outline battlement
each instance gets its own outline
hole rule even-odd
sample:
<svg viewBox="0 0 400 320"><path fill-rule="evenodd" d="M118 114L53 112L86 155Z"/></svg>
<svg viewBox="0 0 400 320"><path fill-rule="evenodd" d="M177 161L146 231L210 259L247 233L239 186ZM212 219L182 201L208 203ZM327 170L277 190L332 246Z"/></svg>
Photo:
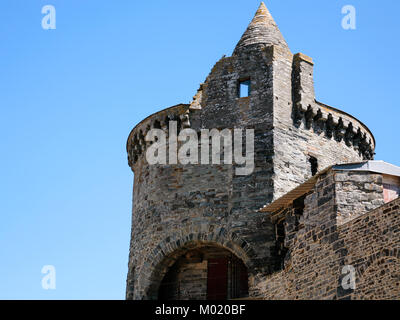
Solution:
<svg viewBox="0 0 400 320"><path fill-rule="evenodd" d="M309 130L313 130L316 134L324 133L327 139L333 139L339 142L344 142L347 146L352 147L361 154L364 160L370 160L374 158L375 142L374 137L368 128L358 120L350 115L344 112L317 101L312 105L305 108L300 104L294 107L294 124L298 126L303 122L303 127Z"/></svg>
<svg viewBox="0 0 400 320"><path fill-rule="evenodd" d="M314 62L311 58L301 53L297 53L293 59L293 71L292 75L293 87L293 122L295 126L301 126L307 130L312 130L317 134L324 133L327 139L333 139L339 142L343 142L349 147L353 147L362 156L364 160L370 160L374 158L375 142L374 137L370 130L360 121L347 113L340 110L319 102L315 100L313 77L313 70Z"/></svg>
<svg viewBox="0 0 400 320"><path fill-rule="evenodd" d="M189 104L179 104L160 111L147 117L134 127L128 137L126 148L128 156L128 165L133 169L140 156L146 153L147 147L153 143L150 141L145 141L145 138L148 132L152 129L160 129L167 133L168 133L169 123L171 121L176 121L178 126L178 132L183 129L190 127L190 120L189 118L190 110L196 110L195 108L191 109Z"/></svg>

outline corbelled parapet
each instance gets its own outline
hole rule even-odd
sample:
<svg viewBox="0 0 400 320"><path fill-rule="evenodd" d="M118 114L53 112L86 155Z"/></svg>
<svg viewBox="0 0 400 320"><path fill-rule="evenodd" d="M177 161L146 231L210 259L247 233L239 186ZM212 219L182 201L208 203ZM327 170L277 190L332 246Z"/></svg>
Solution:
<svg viewBox="0 0 400 320"><path fill-rule="evenodd" d="M169 124L170 121L176 121L178 133L182 130L190 127L190 116L191 112L194 112L200 108L186 104L179 104L156 113L148 117L139 123L131 132L128 138L127 142L128 164L134 171L134 166L140 157L146 153L147 147L153 143L152 141L146 141L145 138L148 132L152 129L162 129L168 136Z"/></svg>
<svg viewBox="0 0 400 320"><path fill-rule="evenodd" d="M294 101L293 108L293 121L296 126L304 125L305 129L312 130L319 134L323 132L328 139L334 139L339 142L344 142L348 147L352 147L360 153L364 160L370 160L374 158L375 142L374 137L367 127L358 120L350 115L344 112L319 102L315 100L313 77L313 68L314 64L312 58L300 53L294 55L293 64L293 97Z"/></svg>

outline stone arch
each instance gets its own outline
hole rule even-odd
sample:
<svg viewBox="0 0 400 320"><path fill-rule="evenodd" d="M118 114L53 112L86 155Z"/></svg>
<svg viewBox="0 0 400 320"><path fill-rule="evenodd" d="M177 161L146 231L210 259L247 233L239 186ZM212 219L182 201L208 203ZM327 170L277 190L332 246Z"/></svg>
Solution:
<svg viewBox="0 0 400 320"><path fill-rule="evenodd" d="M247 242L241 239L235 233L228 233L223 227L217 232L204 233L200 232L196 233L191 233L185 236L177 237L167 237L161 241L147 258L144 264L144 269L140 272L143 278L139 280L136 293L141 296L136 298L154 300L158 298L158 291L160 284L167 272L170 266L172 266L180 256L189 250L199 248L206 246L216 246L229 251L242 261L248 270L249 276L252 275L253 266L253 262L252 258L255 254Z"/></svg>
<svg viewBox="0 0 400 320"><path fill-rule="evenodd" d="M400 259L397 257L400 251L396 249L391 250L385 249L369 257L363 268L360 268L359 277L359 281L356 282L357 287L353 295L353 299L360 300L372 300L395 299L400 294Z"/></svg>

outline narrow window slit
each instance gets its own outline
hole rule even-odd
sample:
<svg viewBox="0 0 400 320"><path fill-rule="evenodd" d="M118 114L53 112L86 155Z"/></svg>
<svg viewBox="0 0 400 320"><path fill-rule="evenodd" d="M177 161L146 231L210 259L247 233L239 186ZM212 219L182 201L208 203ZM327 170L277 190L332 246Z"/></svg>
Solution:
<svg viewBox="0 0 400 320"><path fill-rule="evenodd" d="M318 162L317 158L313 157L314 156L309 156L309 159L308 160L310 164L311 169L311 173L313 177L314 176L318 173Z"/></svg>

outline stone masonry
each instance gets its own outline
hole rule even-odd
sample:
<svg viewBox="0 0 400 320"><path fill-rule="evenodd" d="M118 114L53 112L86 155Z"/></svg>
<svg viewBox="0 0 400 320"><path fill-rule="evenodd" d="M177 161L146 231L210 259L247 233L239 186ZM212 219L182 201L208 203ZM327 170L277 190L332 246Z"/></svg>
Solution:
<svg viewBox="0 0 400 320"><path fill-rule="evenodd" d="M277 225L283 225L285 241L280 241L285 253L280 271L266 277L259 285L260 298L271 299L400 299L400 199L384 204L383 198L382 175L366 172L343 171L331 169L319 175L311 190L305 189L296 195L301 197L288 202L283 206L274 207L271 213L271 219ZM355 270L355 289L345 290L342 285L344 266L352 266ZM304 205L301 213L296 212L296 203L300 199ZM268 206L262 210L269 211ZM286 206L284 210L279 209Z"/></svg>
<svg viewBox="0 0 400 320"><path fill-rule="evenodd" d="M315 100L312 58L300 53L293 55L268 10L262 3L231 56L220 58L189 104L179 104L156 113L141 121L131 132L127 141L128 162L134 174L132 226L126 294L127 299L159 299L163 281L167 275L175 289L187 285L187 281L194 281L199 289L187 299L207 299L205 282L211 266L205 262L211 250L221 259L229 255L241 261L248 270L248 296L269 298L284 297L296 297L289 279L282 280L292 289L277 287L268 296L264 285L268 276L277 277L281 273L283 251L277 246L276 223L259 208L272 203L329 166L341 163L360 162L373 159L375 146L374 136L363 123L346 113ZM148 165L146 151L152 143L144 138L151 129L161 129L170 137L170 121L176 121L179 132L190 127L200 135L201 129L254 129L254 172L245 176L235 175L236 164L183 164ZM340 210L327 228L334 228L334 221L346 226L355 218L383 204L382 199L371 198L371 194L367 193L351 202L346 201L366 184L348 186L346 180L338 181L335 188L338 203L326 210ZM201 259L190 268L187 263L182 263L182 257L193 251L200 252ZM380 193L382 182L377 177L367 175L368 186ZM315 295L299 294L298 297L337 297L336 286L325 290L333 294ZM243 81L250 83L250 95L240 98L239 89ZM240 279L229 275L227 288L235 287ZM310 280L309 273L304 273L303 291ZM329 269L333 277L337 275L337 270ZM186 298L181 291L178 298ZM317 243L311 249L317 252ZM323 273L318 273L322 283ZM305 248L296 248L300 253ZM235 299L235 294L226 296ZM296 263L304 263L299 259Z"/></svg>

